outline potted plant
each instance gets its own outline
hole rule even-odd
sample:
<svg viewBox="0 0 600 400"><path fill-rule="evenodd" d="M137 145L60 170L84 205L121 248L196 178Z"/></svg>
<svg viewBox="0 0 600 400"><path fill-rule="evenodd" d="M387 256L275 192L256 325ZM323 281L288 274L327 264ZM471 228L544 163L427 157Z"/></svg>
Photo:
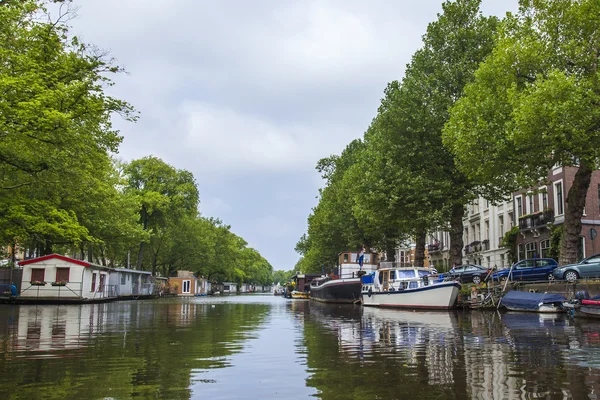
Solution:
<svg viewBox="0 0 600 400"><path fill-rule="evenodd" d="M29 283L33 286L45 286L46 284L46 282L44 281L32 281Z"/></svg>
<svg viewBox="0 0 600 400"><path fill-rule="evenodd" d="M66 286L67 282L65 281L58 281L56 282L52 282L51 285L54 286Z"/></svg>

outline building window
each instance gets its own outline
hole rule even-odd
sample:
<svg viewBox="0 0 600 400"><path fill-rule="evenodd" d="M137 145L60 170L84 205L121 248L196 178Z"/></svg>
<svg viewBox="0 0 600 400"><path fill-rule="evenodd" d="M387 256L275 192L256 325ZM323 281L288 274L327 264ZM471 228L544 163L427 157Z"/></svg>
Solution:
<svg viewBox="0 0 600 400"><path fill-rule="evenodd" d="M536 242L530 242L526 244L525 249L525 258L536 258L537 256L537 249Z"/></svg>
<svg viewBox="0 0 600 400"><path fill-rule="evenodd" d="M525 259L525 255L524 248L522 244L518 244L517 248L517 252L518 260L519 261L523 259Z"/></svg>
<svg viewBox="0 0 600 400"><path fill-rule="evenodd" d="M543 258L548 258L549 256L550 245L550 241L548 240L544 240L540 242L540 256Z"/></svg>
<svg viewBox="0 0 600 400"><path fill-rule="evenodd" d="M489 221L485 221L485 235L484 239L489 241L490 237L490 233L489 229L490 229L489 225Z"/></svg>
<svg viewBox="0 0 600 400"><path fill-rule="evenodd" d="M96 287L96 275L97 275L96 273L92 273L91 291L92 292L94 292Z"/></svg>
<svg viewBox="0 0 600 400"><path fill-rule="evenodd" d="M561 181L554 183L555 195L555 203L556 215L563 215L564 213L564 207L563 190L562 181Z"/></svg>
<svg viewBox="0 0 600 400"><path fill-rule="evenodd" d="M126 283L126 274L122 272L121 273L120 280L120 284L123 285L127 284Z"/></svg>
<svg viewBox="0 0 600 400"><path fill-rule="evenodd" d="M502 238L504 234L504 220L503 216L499 216L499 234L500 238Z"/></svg>
<svg viewBox="0 0 600 400"><path fill-rule="evenodd" d="M31 282L44 282L45 278L45 269L41 268L32 268L31 271Z"/></svg>
<svg viewBox="0 0 600 400"><path fill-rule="evenodd" d="M190 293L191 285L191 281L189 280L184 280L182 283L182 293Z"/></svg>
<svg viewBox="0 0 600 400"><path fill-rule="evenodd" d="M523 209L522 196L517 196L515 197L515 201L516 219L518 220L523 214Z"/></svg>
<svg viewBox="0 0 600 400"><path fill-rule="evenodd" d="M105 281L106 275L104 274L100 274L99 279L99 283L98 290L99 292L103 292L104 291Z"/></svg>
<svg viewBox="0 0 600 400"><path fill-rule="evenodd" d="M548 201L548 195L546 186L544 186L539 188L539 201L540 211L544 211L548 209L549 208Z"/></svg>
<svg viewBox="0 0 600 400"><path fill-rule="evenodd" d="M70 268L57 268L56 271L56 282L69 282L69 272Z"/></svg>
<svg viewBox="0 0 600 400"><path fill-rule="evenodd" d="M528 193L527 196L527 205L526 210L527 214L530 214L535 212L534 201L534 197L532 193Z"/></svg>

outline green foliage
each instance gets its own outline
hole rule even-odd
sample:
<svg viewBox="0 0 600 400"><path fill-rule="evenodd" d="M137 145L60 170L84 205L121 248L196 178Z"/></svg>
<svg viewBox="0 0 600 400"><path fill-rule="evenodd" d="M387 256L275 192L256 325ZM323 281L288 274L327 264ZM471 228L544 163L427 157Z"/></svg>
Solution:
<svg viewBox="0 0 600 400"><path fill-rule="evenodd" d="M550 228L550 247L548 251L548 256L556 260L560 259L561 242L564 234L564 225L552 225Z"/></svg>
<svg viewBox="0 0 600 400"><path fill-rule="evenodd" d="M519 226L514 226L508 231L503 235L502 241L502 246L508 250L507 257L508 255L508 262L511 264L517 261L518 257L517 250L517 241L518 235L520 231Z"/></svg>
<svg viewBox="0 0 600 400"><path fill-rule="evenodd" d="M501 199L517 189L536 185L547 177L548 169L555 164L580 167L568 195L568 205L565 217L565 236L562 244L561 263L576 262L578 238L581 228L581 217L592 170L597 168L600 155L600 109L596 106L600 100L600 82L598 78L598 49L600 45L600 33L597 28L600 3L594 0L570 1L557 0L535 1L522 0L519 14L508 17L503 21L495 49L475 73L475 80L465 90L465 96L456 103L451 112L451 117L445 129L444 143L453 151L461 171L480 186L490 199Z"/></svg>
<svg viewBox="0 0 600 400"><path fill-rule="evenodd" d="M113 84L110 77L122 71L115 63L93 47L70 35L62 20L50 21L45 13L43 0L0 1L0 242L17 245L39 255L57 252L87 258L92 261L111 266L126 266L131 254L138 266L167 274L183 269L222 279L268 284L272 282L272 266L255 250L247 247L247 243L219 221L198 216L199 194L194 177L189 171L179 170L152 156L124 164L112 159L110 154L117 152L122 138L112 125L112 118L117 115L134 122L137 114L129 104L106 94L105 89Z"/></svg>

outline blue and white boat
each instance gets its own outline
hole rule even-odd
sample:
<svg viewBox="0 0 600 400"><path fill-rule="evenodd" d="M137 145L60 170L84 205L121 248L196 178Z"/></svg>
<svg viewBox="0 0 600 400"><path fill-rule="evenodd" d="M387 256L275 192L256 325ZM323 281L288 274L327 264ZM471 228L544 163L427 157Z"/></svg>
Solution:
<svg viewBox="0 0 600 400"><path fill-rule="evenodd" d="M380 269L362 277L362 288L361 292L363 306L370 306L415 309L449 309L455 306L461 284L455 281L443 282L433 269L422 267L399 267L394 263L382 263Z"/></svg>
<svg viewBox="0 0 600 400"><path fill-rule="evenodd" d="M557 313L564 312L563 303L567 299L563 296L558 294L548 293L538 293L521 291L511 290L502 297L500 304L510 311L523 311L543 313Z"/></svg>

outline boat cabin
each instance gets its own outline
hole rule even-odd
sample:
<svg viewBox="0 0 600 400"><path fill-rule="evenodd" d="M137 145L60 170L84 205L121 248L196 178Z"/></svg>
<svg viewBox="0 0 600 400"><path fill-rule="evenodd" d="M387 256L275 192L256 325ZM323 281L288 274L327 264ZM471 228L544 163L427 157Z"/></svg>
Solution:
<svg viewBox="0 0 600 400"><path fill-rule="evenodd" d="M433 274L431 269L424 267L408 267L404 268L383 268L364 276L362 280L363 284L363 290L367 290L370 287L377 291L396 291L410 289L415 289L433 284L438 278L437 274Z"/></svg>
<svg viewBox="0 0 600 400"><path fill-rule="evenodd" d="M317 278L321 276L321 274L306 274L298 273L290 279L295 283L295 291L302 292L309 292L310 288L310 284L312 280Z"/></svg>
<svg viewBox="0 0 600 400"><path fill-rule="evenodd" d="M108 283L116 288L118 297L125 297L150 296L154 295L155 285L151 272L124 268L116 268L111 272Z"/></svg>

